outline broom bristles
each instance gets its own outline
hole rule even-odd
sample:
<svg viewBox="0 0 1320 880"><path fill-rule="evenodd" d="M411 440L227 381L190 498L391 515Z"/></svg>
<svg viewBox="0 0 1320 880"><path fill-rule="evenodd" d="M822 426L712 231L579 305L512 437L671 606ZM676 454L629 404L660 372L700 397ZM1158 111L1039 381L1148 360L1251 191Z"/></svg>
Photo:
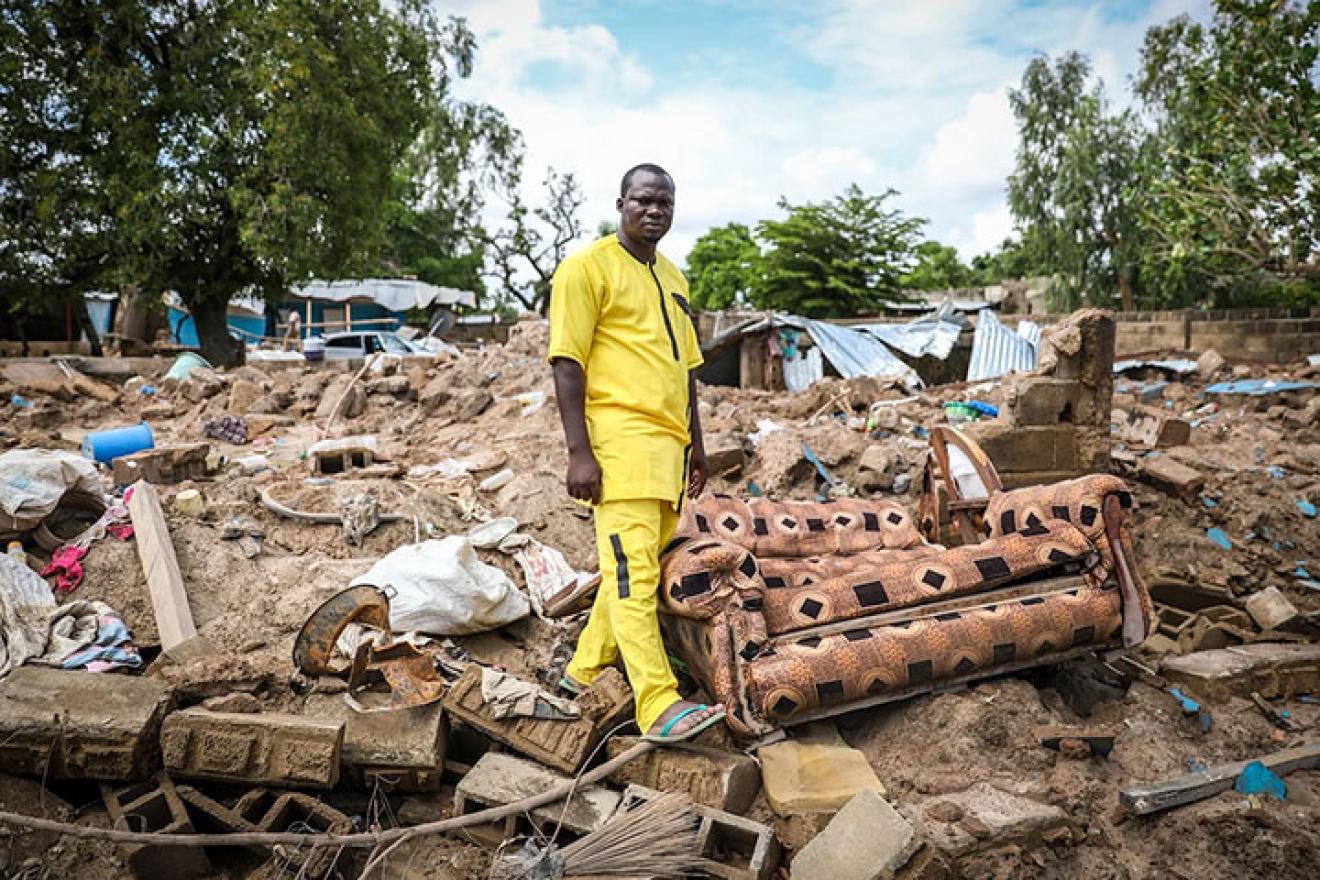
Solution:
<svg viewBox="0 0 1320 880"><path fill-rule="evenodd" d="M698 851L698 822L689 798L679 793L666 793L631 811L617 815L598 830L565 847L562 851L565 876L611 875L621 878L679 877L697 869L707 862Z"/></svg>

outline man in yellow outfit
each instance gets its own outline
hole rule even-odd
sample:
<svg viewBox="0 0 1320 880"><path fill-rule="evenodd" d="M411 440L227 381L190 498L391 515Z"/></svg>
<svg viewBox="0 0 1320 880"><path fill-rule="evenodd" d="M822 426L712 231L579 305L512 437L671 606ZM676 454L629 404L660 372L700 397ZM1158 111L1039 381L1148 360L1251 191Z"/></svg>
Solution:
<svg viewBox="0 0 1320 880"><path fill-rule="evenodd" d="M645 737L661 742L687 739L723 719L724 708L681 701L663 644L658 619L659 555L675 531L684 495L696 497L705 486L707 467L696 403L694 369L703 362L686 300L688 285L681 272L655 248L672 225L675 189L672 178L659 166L644 164L625 173L616 205L620 215L617 235L603 238L564 259L554 275L550 305L551 337L548 358L553 367L557 399L569 453L566 483L570 496L593 504L601 581L589 619L563 683L570 691L589 685L604 668L622 660L635 695L637 724Z"/></svg>

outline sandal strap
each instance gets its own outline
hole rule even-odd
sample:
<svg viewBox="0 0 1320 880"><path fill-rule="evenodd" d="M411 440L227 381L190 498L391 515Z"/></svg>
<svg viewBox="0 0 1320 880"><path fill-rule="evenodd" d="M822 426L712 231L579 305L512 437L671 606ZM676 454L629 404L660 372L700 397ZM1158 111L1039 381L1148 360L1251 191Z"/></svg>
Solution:
<svg viewBox="0 0 1320 880"><path fill-rule="evenodd" d="M703 704L698 704L682 711L672 718L662 729L660 733L662 737L668 736L675 725L683 719L691 714L705 710L707 706Z"/></svg>

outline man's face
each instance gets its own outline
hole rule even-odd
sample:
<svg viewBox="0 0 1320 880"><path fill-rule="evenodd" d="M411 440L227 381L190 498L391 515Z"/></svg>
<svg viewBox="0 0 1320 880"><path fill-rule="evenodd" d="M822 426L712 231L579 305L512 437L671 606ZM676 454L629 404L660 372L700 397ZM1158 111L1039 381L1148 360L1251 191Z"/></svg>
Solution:
<svg viewBox="0 0 1320 880"><path fill-rule="evenodd" d="M642 170L632 176L626 195L618 199L616 204L620 213L620 229L628 238L654 244L658 243L669 230L672 224L674 207L674 188L670 179L666 176Z"/></svg>

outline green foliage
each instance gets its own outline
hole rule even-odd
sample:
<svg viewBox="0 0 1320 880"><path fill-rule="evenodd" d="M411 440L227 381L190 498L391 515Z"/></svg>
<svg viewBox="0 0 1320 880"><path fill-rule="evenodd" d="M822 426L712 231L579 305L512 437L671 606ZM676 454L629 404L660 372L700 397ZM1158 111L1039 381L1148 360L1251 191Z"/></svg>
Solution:
<svg viewBox="0 0 1320 880"><path fill-rule="evenodd" d="M975 274L972 269L962 263L955 248L930 240L917 246L915 253L917 264L899 279L904 289L935 291L970 287L977 283Z"/></svg>
<svg viewBox="0 0 1320 880"><path fill-rule="evenodd" d="M1156 123L1149 192L1142 217L1152 236L1146 268L1158 284L1186 303L1206 294L1215 306L1316 301L1320 296L1320 68L1320 4L1279 0L1221 0L1208 27L1181 16L1147 32L1136 90Z"/></svg>
<svg viewBox="0 0 1320 880"><path fill-rule="evenodd" d="M891 189L880 195L866 195L854 184L829 202L794 205L782 198L778 205L789 214L784 220L762 220L755 233L764 245L751 297L755 307L781 310L812 317L846 317L880 310L884 302L904 299L898 280L908 264L924 219L907 217L900 209L887 209L885 202L899 193Z"/></svg>
<svg viewBox="0 0 1320 880"><path fill-rule="evenodd" d="M975 284L979 286L990 286L999 284L1008 279L1021 279L1040 274L1048 274L1048 269L1044 269L1034 261L1021 242L1008 237L1000 245L997 251L976 256L972 259L971 264Z"/></svg>
<svg viewBox="0 0 1320 880"><path fill-rule="evenodd" d="M690 285L691 301L694 308L713 310L725 309L748 303L759 266L760 250L747 226L736 223L731 223L724 226L712 228L698 238L687 258L687 274Z"/></svg>
<svg viewBox="0 0 1320 880"><path fill-rule="evenodd" d="M1108 107L1100 80L1091 83L1090 63L1078 53L1067 53L1055 62L1039 57L1028 63L1020 88L1009 92L1010 103L1020 129L1015 169L1008 181L1008 200L1026 252L1033 262L1050 267L1056 275L1055 299L1066 308L1074 308L1082 301L1110 305L1118 292L1125 309L1134 307L1137 268L1142 246L1138 210L1132 203L1142 184L1143 130L1132 112L1112 113Z"/></svg>

